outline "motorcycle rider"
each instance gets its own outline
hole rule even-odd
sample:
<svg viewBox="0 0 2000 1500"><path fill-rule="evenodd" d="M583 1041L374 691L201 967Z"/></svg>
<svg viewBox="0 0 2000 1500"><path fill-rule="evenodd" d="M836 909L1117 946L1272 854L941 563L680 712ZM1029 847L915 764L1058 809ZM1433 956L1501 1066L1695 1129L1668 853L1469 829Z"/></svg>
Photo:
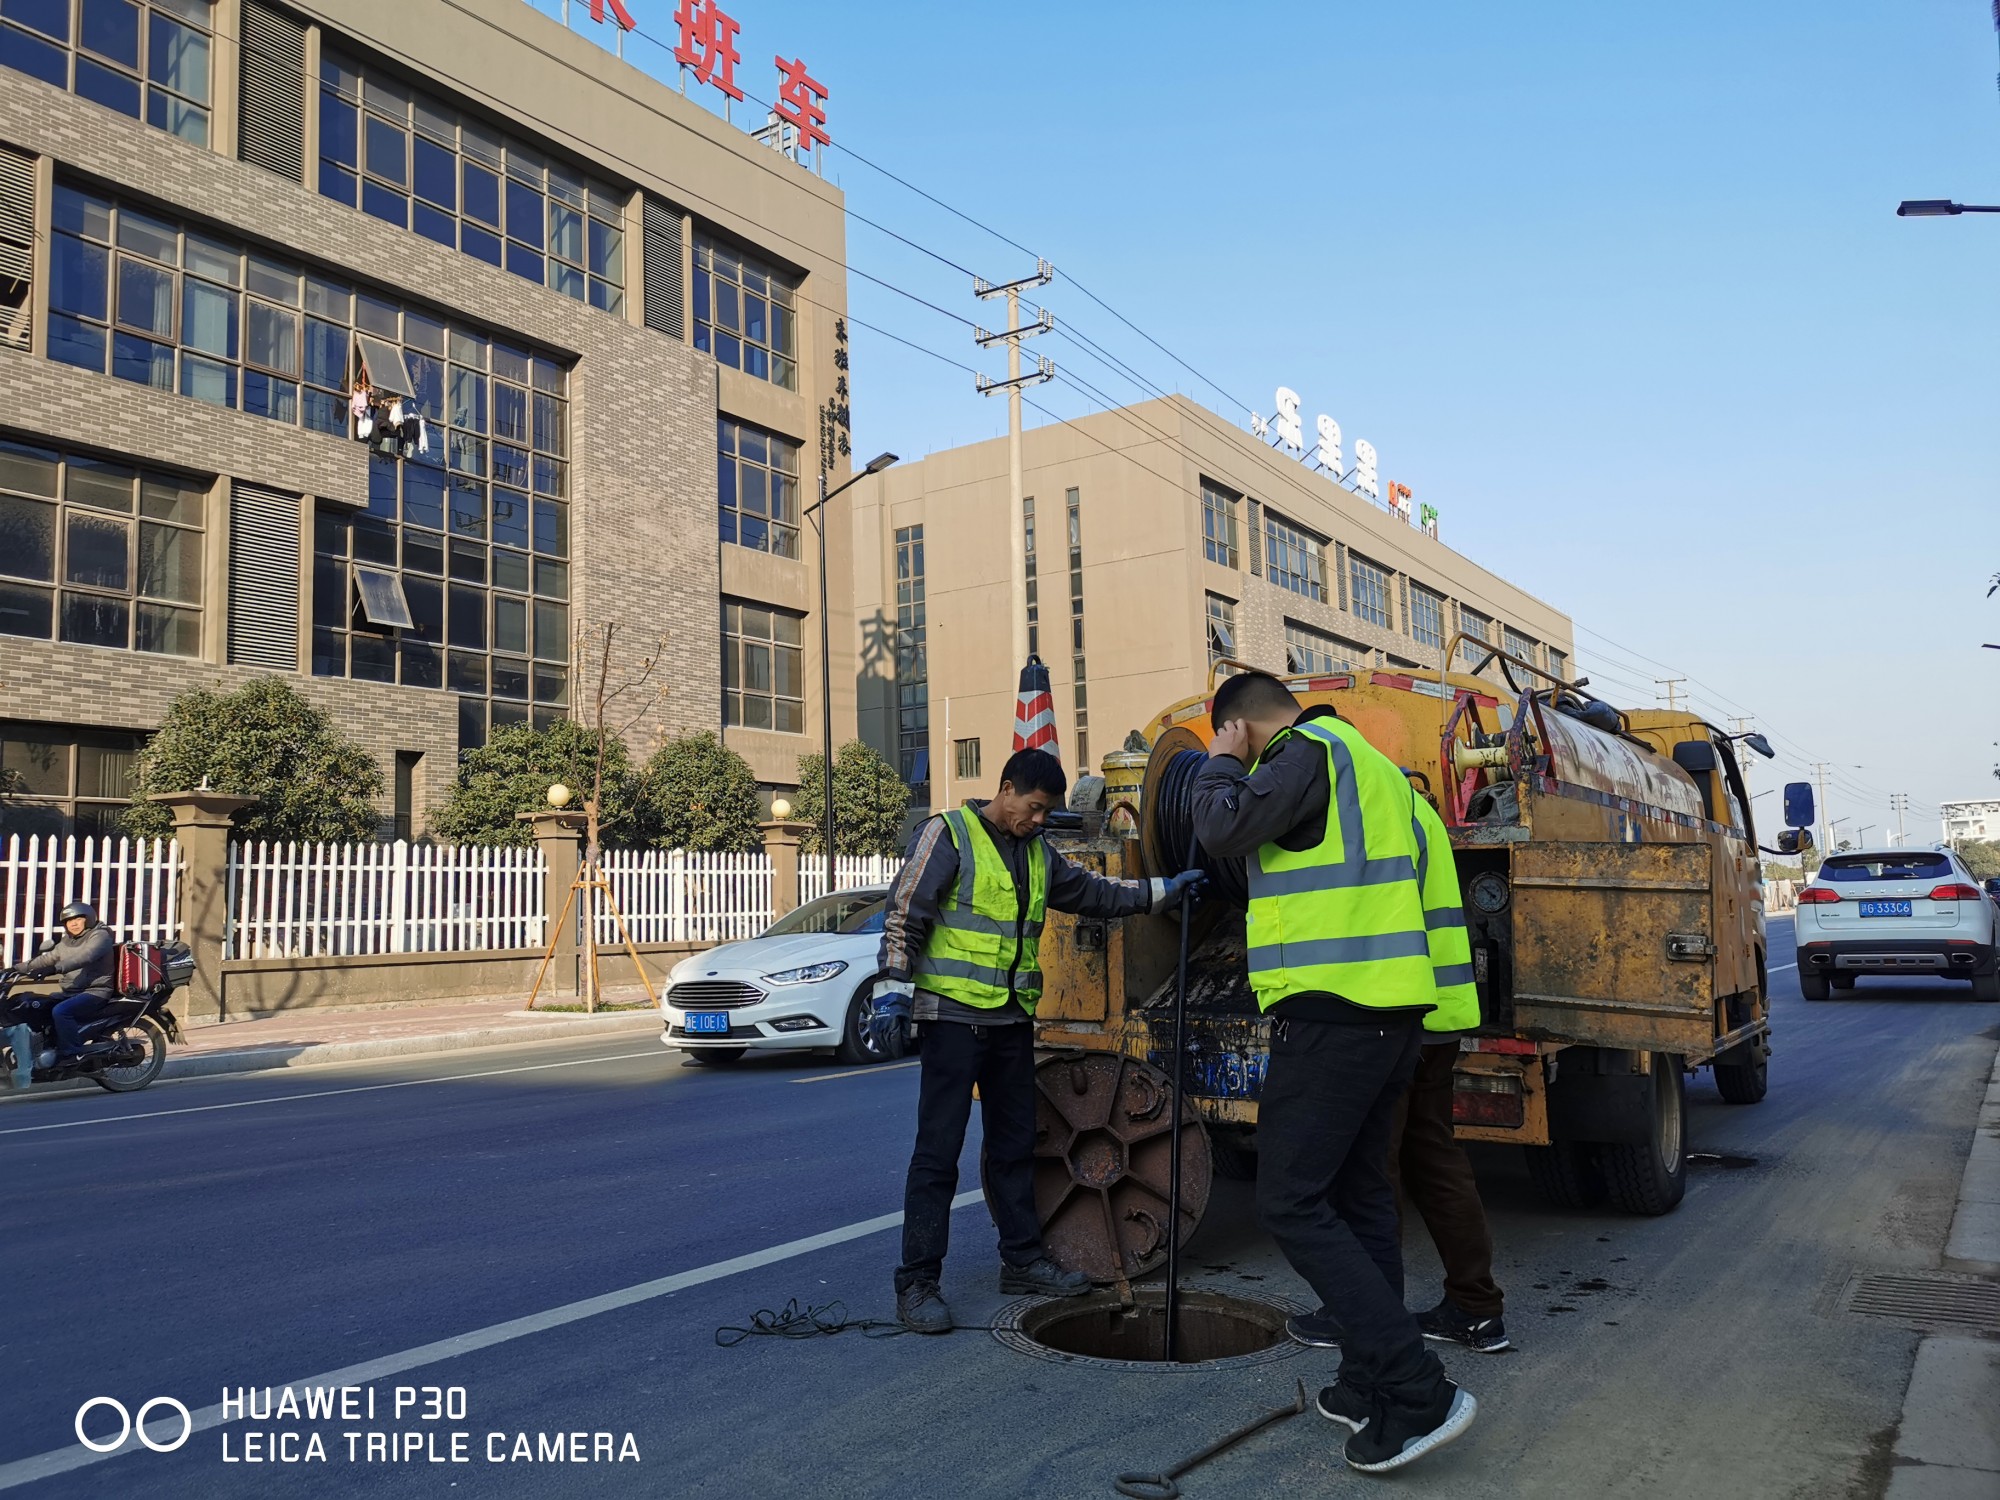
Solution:
<svg viewBox="0 0 2000 1500"><path fill-rule="evenodd" d="M61 909L62 936L49 942L40 953L20 964L18 973L29 978L60 975L62 999L52 1008L51 1017L57 1042L58 1060L71 1059L82 1053L81 1028L100 1017L116 997L117 943L111 931L99 922L94 908L84 901L71 901Z"/></svg>

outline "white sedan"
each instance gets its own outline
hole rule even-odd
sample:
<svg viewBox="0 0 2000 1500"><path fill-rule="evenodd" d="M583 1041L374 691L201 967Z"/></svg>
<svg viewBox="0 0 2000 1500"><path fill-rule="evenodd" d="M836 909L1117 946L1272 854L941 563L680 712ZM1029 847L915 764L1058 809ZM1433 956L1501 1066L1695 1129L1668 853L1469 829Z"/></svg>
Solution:
<svg viewBox="0 0 2000 1500"><path fill-rule="evenodd" d="M808 903L779 919L761 937L727 944L681 961L671 972L661 1000L664 1045L717 1064L735 1061L749 1051L832 1049L843 1062L863 1064L881 1060L867 1036L887 889L876 887L839 891Z"/></svg>

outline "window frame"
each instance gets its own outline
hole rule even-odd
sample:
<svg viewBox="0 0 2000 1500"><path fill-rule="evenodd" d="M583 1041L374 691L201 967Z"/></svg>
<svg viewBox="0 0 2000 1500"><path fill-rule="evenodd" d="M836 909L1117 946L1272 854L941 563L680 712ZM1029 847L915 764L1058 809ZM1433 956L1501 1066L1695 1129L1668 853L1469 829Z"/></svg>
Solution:
<svg viewBox="0 0 2000 1500"><path fill-rule="evenodd" d="M1207 560L1233 570L1240 570L1241 556L1239 542L1238 513L1244 497L1204 476L1200 479L1203 545L1204 555Z"/></svg>
<svg viewBox="0 0 2000 1500"><path fill-rule="evenodd" d="M719 536L724 543L794 561L800 560L802 459L803 445L781 434L718 414L717 425ZM762 515L744 510L743 501L752 473L765 499ZM762 461L745 451L745 433L762 446L766 456ZM780 495L789 495L787 520L775 515ZM743 540L753 526L762 526L762 544Z"/></svg>
<svg viewBox="0 0 2000 1500"><path fill-rule="evenodd" d="M132 60L96 49L85 38L84 0L65 0L67 34L59 39L21 20L0 15L0 35L11 33L17 40L63 56L61 85L43 76L44 82L203 149L212 146L215 86L215 0L116 0L131 7L135 15ZM182 80L164 81L155 76L162 66L155 54L162 28L199 38L203 56L202 98L194 98ZM131 87L133 106L129 109L103 96L103 84L85 85L88 68ZM168 123L178 110L182 129ZM198 122L199 130L185 129L188 121ZM34 78L43 75L9 68Z"/></svg>
<svg viewBox="0 0 2000 1500"><path fill-rule="evenodd" d="M1432 649L1441 651L1445 644L1446 599L1444 595L1411 579L1409 587L1409 632L1413 640ZM1435 625L1427 631L1426 626L1428 619L1434 619Z"/></svg>
<svg viewBox="0 0 2000 1500"><path fill-rule="evenodd" d="M1321 603L1327 602L1325 539L1286 519L1267 505L1263 510L1264 575L1274 585ZM1303 572L1293 567L1294 562L1303 564Z"/></svg>
<svg viewBox="0 0 2000 1500"><path fill-rule="evenodd" d="M1386 630L1394 630L1394 615L1392 603L1393 570L1375 562L1349 547L1347 552L1349 575L1349 612L1356 618Z"/></svg>
<svg viewBox="0 0 2000 1500"><path fill-rule="evenodd" d="M716 359L718 363L791 392L798 390L799 338L798 292L803 279L710 234L698 233L695 238L690 326L694 347ZM752 337L748 307L753 298L764 303L765 328L762 338ZM719 314L725 300L733 310L727 322ZM752 350L761 354L761 360L752 359Z"/></svg>
<svg viewBox="0 0 2000 1500"><path fill-rule="evenodd" d="M1288 670L1291 674L1317 676L1356 672L1361 666L1352 657L1358 655L1365 663L1371 649L1288 617L1283 621Z"/></svg>
<svg viewBox="0 0 2000 1500"><path fill-rule="evenodd" d="M1225 659L1241 659L1235 638L1235 601L1211 592L1205 592L1205 632L1210 668Z"/></svg>

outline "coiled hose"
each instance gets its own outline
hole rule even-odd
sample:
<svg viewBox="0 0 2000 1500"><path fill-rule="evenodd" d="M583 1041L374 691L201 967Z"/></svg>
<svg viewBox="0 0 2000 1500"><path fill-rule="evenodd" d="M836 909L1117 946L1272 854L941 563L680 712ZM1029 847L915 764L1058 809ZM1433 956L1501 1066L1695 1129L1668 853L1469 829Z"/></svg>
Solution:
<svg viewBox="0 0 2000 1500"><path fill-rule="evenodd" d="M1170 757L1150 798L1150 814L1155 821L1159 851L1167 868L1162 872L1170 877L1198 867L1209 877L1208 895L1242 906L1248 903L1247 877L1242 859L1215 857L1202 848L1194 833L1192 793L1195 780L1207 760L1205 752L1187 749Z"/></svg>

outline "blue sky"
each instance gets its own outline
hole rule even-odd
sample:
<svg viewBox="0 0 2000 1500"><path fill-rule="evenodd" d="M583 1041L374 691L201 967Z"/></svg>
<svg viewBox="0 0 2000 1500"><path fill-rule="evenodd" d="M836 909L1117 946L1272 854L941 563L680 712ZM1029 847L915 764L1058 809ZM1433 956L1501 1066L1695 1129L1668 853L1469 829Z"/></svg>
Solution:
<svg viewBox="0 0 2000 1500"><path fill-rule="evenodd" d="M1055 262L1203 374L1200 380L1123 327L1061 275L1043 296L1058 317L1166 388L1183 389L1238 422L1282 383L1380 450L1382 471L1440 510L1445 541L1573 615L1582 666L1616 702L1648 702L1655 678L1683 674L1714 717L1748 712L1784 739L1766 786L1817 759L1835 763L1832 815L1882 828L1890 791L1912 795L1911 837L1935 839L1938 799L1998 795L2000 651L2000 601L1982 597L2000 558L1996 475L2000 216L1896 220L1901 197L2000 202L2000 64L1986 0L1787 3L1209 5L1094 3L1041 14L973 6L735 0L746 87L770 95L773 52L801 55L827 86L834 138ZM1004 405L975 395L969 375L857 329L855 445L913 456L1004 431ZM928 204L836 148L825 166L861 213L995 281L1030 269L1020 251ZM967 318L988 314L959 273L854 222L849 262ZM849 286L854 316L956 359L997 371L958 323L857 278ZM1057 365L1122 402L1138 388L1059 338L1040 341ZM644 31L672 36L671 0L626 0ZM1062 377L1038 398L1070 416L1100 403Z"/></svg>

